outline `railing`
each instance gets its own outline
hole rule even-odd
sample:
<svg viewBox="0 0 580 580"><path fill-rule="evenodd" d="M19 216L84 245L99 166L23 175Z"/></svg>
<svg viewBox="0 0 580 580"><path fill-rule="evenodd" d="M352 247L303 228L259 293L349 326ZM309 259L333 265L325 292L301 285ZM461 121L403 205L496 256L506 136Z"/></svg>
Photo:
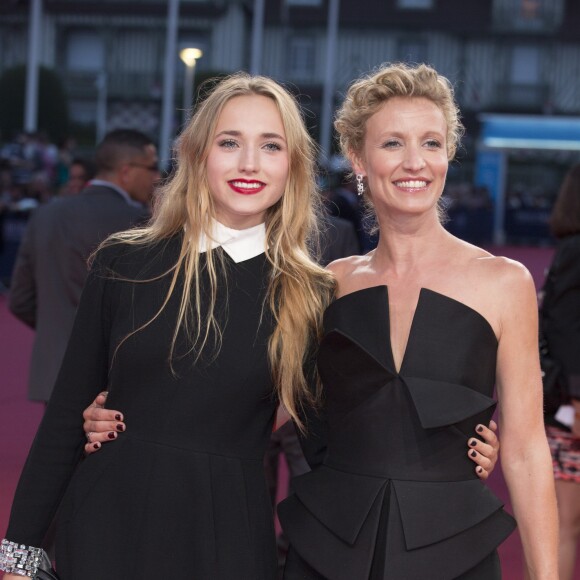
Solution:
<svg viewBox="0 0 580 580"><path fill-rule="evenodd" d="M108 73L105 77L97 71L93 72L61 70L59 74L70 98L83 99L95 98L101 89L104 81L107 98L139 99L161 99L161 80L158 75L148 72L122 72Z"/></svg>

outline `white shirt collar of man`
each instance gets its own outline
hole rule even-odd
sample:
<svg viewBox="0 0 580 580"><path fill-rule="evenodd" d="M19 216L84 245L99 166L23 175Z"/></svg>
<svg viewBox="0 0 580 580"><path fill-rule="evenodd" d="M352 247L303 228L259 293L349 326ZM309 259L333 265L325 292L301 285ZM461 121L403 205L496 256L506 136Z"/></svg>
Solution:
<svg viewBox="0 0 580 580"><path fill-rule="evenodd" d="M220 247L237 263L248 260L264 253L266 246L266 231L265 222L256 226L242 230L237 230L227 227L220 223L214 220L213 223L213 230L211 238L202 233L200 241L200 252L204 253L210 248L212 249Z"/></svg>

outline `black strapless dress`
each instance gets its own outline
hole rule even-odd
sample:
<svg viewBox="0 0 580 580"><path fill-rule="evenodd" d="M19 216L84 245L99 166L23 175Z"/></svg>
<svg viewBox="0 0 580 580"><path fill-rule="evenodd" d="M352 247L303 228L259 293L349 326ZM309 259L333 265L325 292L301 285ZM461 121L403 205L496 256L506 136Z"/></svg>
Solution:
<svg viewBox="0 0 580 580"><path fill-rule="evenodd" d="M322 465L293 482L294 493L278 507L280 519L294 551L286 570L286 578L327 578L331 580L383 579L388 580L448 580L462 576L495 554L495 549L515 528L515 520L502 509L502 502L475 476L473 463L467 458L466 443L478 423L488 424L496 404L493 398L498 340L486 319L473 309L449 297L427 289L421 290L400 372L396 372L390 342L388 287L379 285L343 296L330 305L324 316L324 334L317 361L325 389L325 437L327 444Z"/></svg>

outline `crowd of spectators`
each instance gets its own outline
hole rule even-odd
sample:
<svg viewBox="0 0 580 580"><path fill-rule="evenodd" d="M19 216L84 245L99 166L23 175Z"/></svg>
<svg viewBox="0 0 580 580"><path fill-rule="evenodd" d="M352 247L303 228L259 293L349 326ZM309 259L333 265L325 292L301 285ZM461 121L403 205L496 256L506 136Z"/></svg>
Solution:
<svg viewBox="0 0 580 580"><path fill-rule="evenodd" d="M33 133L20 132L14 139L0 144L0 208L5 211L28 211L41 203L48 201L55 196L67 193L72 168L76 165L85 169L83 186L92 176L92 170L90 162L78 156L76 141L70 137L57 144L50 141L46 134L41 132Z"/></svg>
<svg viewBox="0 0 580 580"><path fill-rule="evenodd" d="M443 195L446 201L446 207L451 211L463 209L466 210L491 210L493 203L489 191L486 186L478 186L468 181L460 181L456 182L447 182Z"/></svg>
<svg viewBox="0 0 580 580"><path fill-rule="evenodd" d="M56 197L78 193L94 175L94 167L91 159L80 156L77 144L73 137L66 138L57 144L51 141L46 134L39 132L34 133L20 132L11 139L0 141L0 289L7 284L16 249L32 210Z"/></svg>

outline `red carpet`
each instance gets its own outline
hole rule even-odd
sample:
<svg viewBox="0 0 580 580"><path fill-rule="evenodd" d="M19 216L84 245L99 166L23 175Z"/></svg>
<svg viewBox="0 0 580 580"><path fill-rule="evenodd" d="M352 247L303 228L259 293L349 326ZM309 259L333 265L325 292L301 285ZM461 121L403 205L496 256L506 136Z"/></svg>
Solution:
<svg viewBox="0 0 580 580"><path fill-rule="evenodd" d="M7 312L6 297L0 296L0 365L1 371L0 406L2 418L0 424L0 533L3 538L8 519L11 500L16 486L20 471L42 415L44 408L42 404L29 402L26 398L27 371L33 337L32 332Z"/></svg>
<svg viewBox="0 0 580 580"><path fill-rule="evenodd" d="M0 394L0 407L2 414L0 425L0 533L2 538L6 529L11 501L20 471L43 411L42 404L27 402L26 394L27 369L33 335L26 327L18 322L8 313L5 298L0 295L0 366L2 374ZM525 248L505 247L490 250L497 255L502 255L521 261L529 268L538 287L542 284L544 271L552 257L552 250L544 248ZM523 580L521 546L516 532L500 548L504 580ZM497 494L504 499L509 510L509 504L506 487L499 469L492 478L490 484ZM577 566L576 577L580 579L580 561Z"/></svg>

